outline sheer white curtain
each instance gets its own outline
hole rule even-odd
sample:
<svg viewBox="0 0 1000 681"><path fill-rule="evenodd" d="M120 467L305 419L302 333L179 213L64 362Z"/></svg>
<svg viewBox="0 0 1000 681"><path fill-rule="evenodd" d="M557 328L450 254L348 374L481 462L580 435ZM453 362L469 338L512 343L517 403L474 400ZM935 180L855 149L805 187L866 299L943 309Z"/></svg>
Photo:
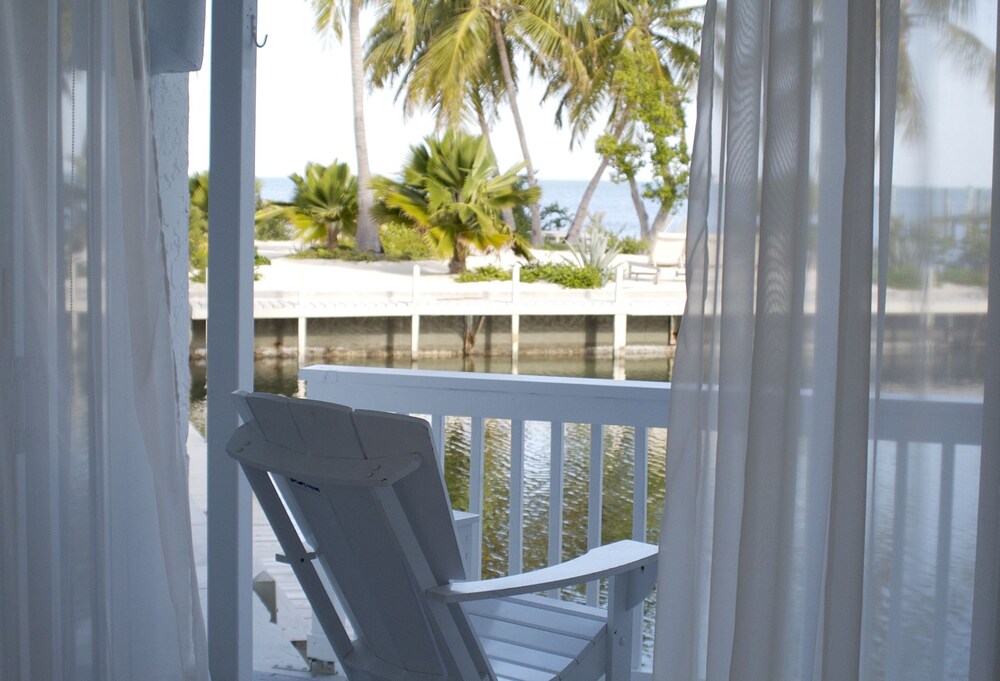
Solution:
<svg viewBox="0 0 1000 681"><path fill-rule="evenodd" d="M983 679L996 677L996 473L988 464L999 452L996 397L986 404L987 428L983 427L984 374L987 395L996 395L1000 325L987 322L987 296L995 298L1000 248L989 249L997 20L995 2L934 0L857 1L745 0L707 4L688 218L688 297L673 377L658 595L654 678L659 680L890 679L968 679L971 665Z"/></svg>
<svg viewBox="0 0 1000 681"><path fill-rule="evenodd" d="M207 679L205 637L198 603L187 496L187 483L168 315L168 294L149 101L148 60L142 2L127 0L69 2L17 0L0 4L0 398L0 679Z"/></svg>

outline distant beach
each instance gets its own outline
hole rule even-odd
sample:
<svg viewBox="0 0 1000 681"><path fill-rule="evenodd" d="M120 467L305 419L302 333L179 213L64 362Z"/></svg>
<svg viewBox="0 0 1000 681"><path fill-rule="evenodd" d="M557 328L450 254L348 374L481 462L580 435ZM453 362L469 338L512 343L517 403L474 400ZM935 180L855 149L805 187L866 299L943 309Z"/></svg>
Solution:
<svg viewBox="0 0 1000 681"><path fill-rule="evenodd" d="M591 214L601 212L605 213L604 226L624 236L639 236L638 222L628 185L602 180L588 208ZM587 181L569 180L541 180L539 184L542 190L541 204L543 207L552 203L558 203L567 209L571 215L575 211L587 185ZM262 177L262 198L272 201L290 202L295 187L288 177ZM645 204L651 221L655 215L657 210L657 203L646 199ZM682 218L686 209L683 203L676 208L674 219Z"/></svg>

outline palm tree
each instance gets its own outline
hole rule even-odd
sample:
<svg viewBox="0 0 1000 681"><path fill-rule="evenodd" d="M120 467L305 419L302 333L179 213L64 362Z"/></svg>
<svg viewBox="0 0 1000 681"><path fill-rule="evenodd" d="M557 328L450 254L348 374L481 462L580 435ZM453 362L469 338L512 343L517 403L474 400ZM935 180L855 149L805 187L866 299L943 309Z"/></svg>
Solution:
<svg viewBox="0 0 1000 681"><path fill-rule="evenodd" d="M544 75L558 68L571 80L587 77L586 71L577 51L573 33L582 26L573 3L559 0L472 0L451 13L430 9L440 3L421 4L437 21L423 36L423 41L415 41L411 65L400 75L408 103L429 106L436 111L439 123L449 128L458 128L464 119L474 116L485 134L495 116L495 104L506 97L514 121L530 187L538 187L517 98L517 75L513 60L515 54L527 54L535 71ZM533 243L540 246L542 239L538 202L531 205ZM382 54L374 49L386 43L373 40L372 58Z"/></svg>
<svg viewBox="0 0 1000 681"><path fill-rule="evenodd" d="M656 162L664 175L652 192L669 202L672 189L668 170L673 165L666 156L684 156L678 143L673 151L667 148L663 133L682 141L683 123L681 105L683 96L693 84L699 58L697 48L701 28L700 7L677 7L676 0L591 0L585 19L593 28L593 37L585 47L590 76L585 80L556 77L550 83L546 96L561 96L556 123L570 122L574 143L586 133L602 113L607 112L601 162L582 198L567 236L571 240L578 236L583 226L590 200L609 164L613 164L621 179L628 180L641 221L644 210L635 179L636 149L645 145L653 138L652 155L661 157ZM672 133L667 118L675 116L682 127Z"/></svg>
<svg viewBox="0 0 1000 681"><path fill-rule="evenodd" d="M363 0L309 0L314 13L316 32L322 35L333 35L339 40L343 39L344 5L346 1L349 29L355 140L357 153L358 216L357 245L360 250L376 253L382 252L377 230L371 215L373 195L370 185L371 174L369 165L363 103L364 97L363 82L364 78L360 28L360 13Z"/></svg>
<svg viewBox="0 0 1000 681"><path fill-rule="evenodd" d="M407 224L422 231L433 248L442 256L450 257L449 271L456 274L465 271L467 257L472 249L484 251L510 246L522 254L527 254L526 246L501 218L503 208L525 205L538 200L538 188L519 189L521 163L501 173L496 171L496 161L484 138L459 131L448 131L439 139L429 135L421 145L412 146L399 180L382 177L373 178L379 222Z"/></svg>
<svg viewBox="0 0 1000 681"><path fill-rule="evenodd" d="M902 126L905 135L911 138L918 138L927 130L923 116L922 95L913 64L913 37L918 29L929 29L938 35L945 55L970 78L982 79L988 98L993 102L996 64L995 52L977 36L965 27L969 22L975 4L965 0L900 0L899 55L897 78L897 120Z"/></svg>
<svg viewBox="0 0 1000 681"><path fill-rule="evenodd" d="M352 174L347 164L335 161L328 166L314 163L307 164L304 176L293 173L290 177L295 186L292 208L291 220L298 230L300 238L310 242L324 240L328 249L333 250L338 247L341 233L356 234L358 226L358 180Z"/></svg>

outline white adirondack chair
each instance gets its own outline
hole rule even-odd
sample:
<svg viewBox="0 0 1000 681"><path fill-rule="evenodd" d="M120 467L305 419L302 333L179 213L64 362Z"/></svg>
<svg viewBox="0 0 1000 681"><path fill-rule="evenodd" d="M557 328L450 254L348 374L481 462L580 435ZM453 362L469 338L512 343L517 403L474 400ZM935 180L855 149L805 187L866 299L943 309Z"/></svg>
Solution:
<svg viewBox="0 0 1000 681"><path fill-rule="evenodd" d="M240 462L341 664L351 681L417 681L505 679L528 681L555 679L623 681L631 676L632 611L648 594L655 578L656 548L629 540L598 548L577 559L530 573L482 581L466 581L443 478L437 464L428 424L421 419L381 412L354 410L341 405L262 394L235 394L244 423L230 439L226 451ZM606 577L610 579L608 611L531 594ZM324 570L338 598L332 600L317 570Z"/></svg>

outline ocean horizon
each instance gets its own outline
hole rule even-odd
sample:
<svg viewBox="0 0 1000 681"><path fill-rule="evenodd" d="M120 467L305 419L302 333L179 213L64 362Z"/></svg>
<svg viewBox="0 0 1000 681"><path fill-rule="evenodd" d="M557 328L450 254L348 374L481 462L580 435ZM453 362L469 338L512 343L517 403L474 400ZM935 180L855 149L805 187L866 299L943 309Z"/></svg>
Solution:
<svg viewBox="0 0 1000 681"><path fill-rule="evenodd" d="M603 223L606 228L622 236L639 237L638 220L628 185L605 180L599 184L588 208L589 215L604 213ZM574 215L588 182L581 180L539 180L542 196L540 204L543 208L555 202L566 209L570 216ZM288 177L261 177L262 188L261 195L263 199L271 201L288 202L293 198L294 185ZM655 216L658 206L653 200L643 200L651 222ZM673 221L682 220L687 204L682 202L674 209Z"/></svg>

